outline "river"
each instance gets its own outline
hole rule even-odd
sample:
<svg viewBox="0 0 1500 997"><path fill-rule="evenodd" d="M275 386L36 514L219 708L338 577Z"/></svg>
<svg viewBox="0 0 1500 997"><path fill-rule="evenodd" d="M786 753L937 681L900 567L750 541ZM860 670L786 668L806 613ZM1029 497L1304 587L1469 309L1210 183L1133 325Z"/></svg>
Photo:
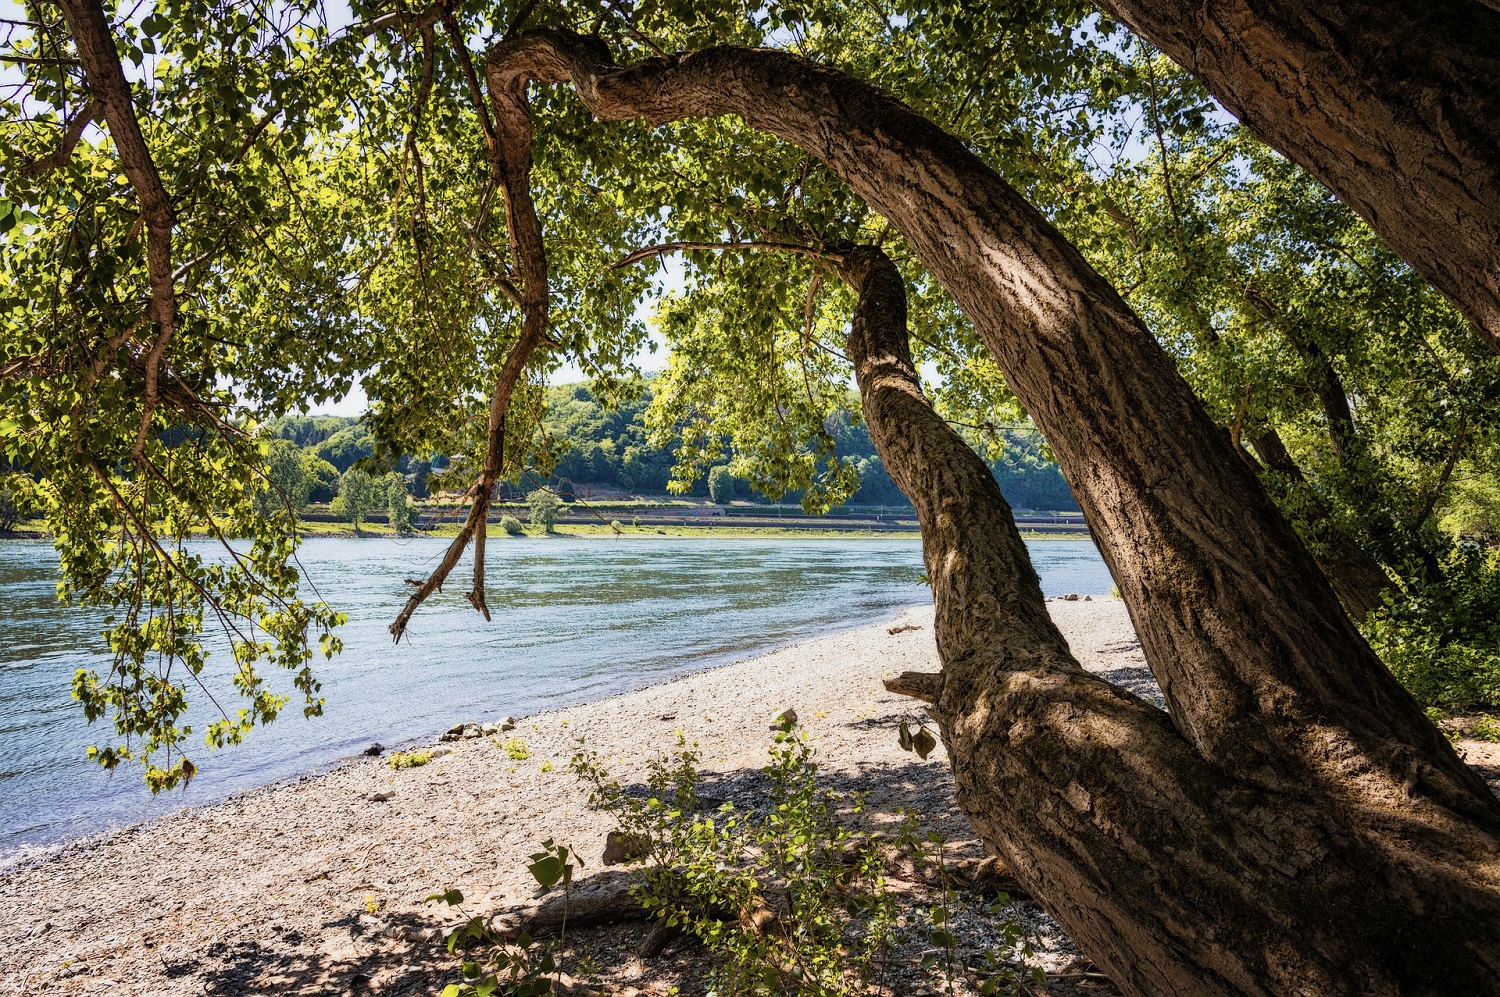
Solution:
<svg viewBox="0 0 1500 997"><path fill-rule="evenodd" d="M100 614L60 605L55 598L57 556L45 541L0 541L0 867L67 841L327 767L377 741L389 746L433 737L458 721L518 716L593 700L829 631L870 623L928 598L917 539L631 538L557 538L491 542L486 586L495 622L487 623L464 602L466 567L455 568L453 584L418 611L402 644L393 646L386 629L407 594L404 578L426 574L447 544L441 539L313 538L299 551L304 573L326 600L348 614L342 656L316 666L326 700L325 716L307 721L294 706L239 747L190 753L201 770L188 789L153 797L127 764L110 776L84 757L85 748L113 733L103 721L91 729L69 692L72 674L80 667L103 667ZM1041 540L1029 544L1046 595L1107 592L1111 578L1091 542ZM204 672L223 687L224 654ZM210 713L196 710L194 729L204 730Z"/></svg>

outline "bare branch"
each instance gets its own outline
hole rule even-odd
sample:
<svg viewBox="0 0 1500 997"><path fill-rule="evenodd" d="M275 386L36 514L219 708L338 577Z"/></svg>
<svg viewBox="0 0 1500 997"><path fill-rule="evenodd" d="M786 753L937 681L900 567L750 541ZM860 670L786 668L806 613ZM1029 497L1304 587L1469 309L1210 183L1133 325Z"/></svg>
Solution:
<svg viewBox="0 0 1500 997"><path fill-rule="evenodd" d="M486 141L490 162L494 163L498 155L498 149L494 123L479 83L470 52L457 20L450 11L444 8L441 15L444 26L450 40L456 59L467 84L473 105ZM520 16L529 11L527 7Z"/></svg>
<svg viewBox="0 0 1500 997"><path fill-rule="evenodd" d="M389 12L367 21L352 25L345 30L341 38L366 38L387 28L400 27L414 27L425 30L440 19L444 11L443 4L435 4L420 11L398 10Z"/></svg>
<svg viewBox="0 0 1500 997"><path fill-rule="evenodd" d="M96 104L90 103L67 123L62 141L56 151L23 167L19 171L20 177L33 177L65 166L70 159L86 128L95 119L98 110Z"/></svg>

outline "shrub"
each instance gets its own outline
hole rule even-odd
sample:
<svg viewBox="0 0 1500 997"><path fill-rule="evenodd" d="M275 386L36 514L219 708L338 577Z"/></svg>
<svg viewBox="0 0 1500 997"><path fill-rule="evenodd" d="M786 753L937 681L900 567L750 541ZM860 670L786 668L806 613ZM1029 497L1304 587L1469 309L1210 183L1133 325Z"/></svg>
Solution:
<svg viewBox="0 0 1500 997"><path fill-rule="evenodd" d="M1500 704L1500 550L1488 551L1474 544L1458 544L1443 559L1441 584L1428 586L1412 583L1385 607L1374 612L1362 628L1373 647L1401 683L1424 705L1457 712L1478 704Z"/></svg>
<svg viewBox="0 0 1500 997"><path fill-rule="evenodd" d="M419 767L427 764L433 760L429 751L410 751L408 752L398 752L392 755L389 760L389 766L394 769L402 769Z"/></svg>
<svg viewBox="0 0 1500 997"><path fill-rule="evenodd" d="M508 514L501 517L500 524L502 529L508 536L520 536L524 534L524 528L520 520L513 516Z"/></svg>
<svg viewBox="0 0 1500 997"><path fill-rule="evenodd" d="M983 946L963 945L952 914L956 898L939 834L921 832L917 818L907 813L894 841L920 865L934 866L942 888L939 903L921 910L887 888L885 870L887 839L845 826L843 814L861 812L861 797L820 787L814 752L805 736L794 732L792 719L781 720L765 770L771 795L764 815L736 810L732 802L706 812L698 793L698 755L679 734L676 752L648 763L647 795L628 794L604 769L597 754L580 752L569 767L590 789L590 802L611 813L644 868L634 894L648 911L700 939L715 957L707 992L750 996L771 994L850 995L879 991L895 947L914 932L930 952L921 962L952 991L962 975L977 980L980 993L1016 992L1024 978L1039 978L1021 962L1033 953L1016 921L1001 919L988 925L1000 937L1000 954Z"/></svg>
<svg viewBox="0 0 1500 997"><path fill-rule="evenodd" d="M530 752L523 739L516 737L511 737L502 744L496 738L496 743L510 760L521 761L531 758Z"/></svg>

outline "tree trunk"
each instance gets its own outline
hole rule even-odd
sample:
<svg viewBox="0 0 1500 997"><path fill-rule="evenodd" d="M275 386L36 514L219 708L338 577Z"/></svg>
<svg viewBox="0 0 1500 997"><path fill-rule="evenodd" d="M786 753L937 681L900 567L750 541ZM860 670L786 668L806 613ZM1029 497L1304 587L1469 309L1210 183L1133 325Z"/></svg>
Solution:
<svg viewBox="0 0 1500 997"><path fill-rule="evenodd" d="M1114 14L1203 81L1210 91L1257 136L1310 171L1371 225L1407 261L1461 309L1495 350L1500 351L1500 64L1500 6L1492 0L1433 0L1423 3L1376 0L1101 0L1098 6Z"/></svg>
<svg viewBox="0 0 1500 997"><path fill-rule="evenodd" d="M981 836L1127 992L1170 994L1302 994L1491 993L1500 988L1500 876L1493 838L1451 815L1416 806L1401 814L1366 808L1313 785L1297 795L1269 792L1199 757L1158 710L1079 667L1048 615L1036 577L1005 501L984 464L924 399L907 344L904 291L898 270L878 250L856 250L841 269L860 295L849 343L868 427L886 467L917 508L936 608L935 624L943 666L934 710L953 761L962 806Z"/></svg>
<svg viewBox="0 0 1500 997"><path fill-rule="evenodd" d="M877 90L782 52L718 49L617 68L602 42L557 30L510 38L489 54L490 80L571 81L596 116L664 121L732 113L817 155L898 229L967 313L1056 453L1119 584L1171 717L1080 671L1047 619L1008 512L993 483L910 411L913 456L884 438L923 514L946 672L938 705L966 812L1091 956L1136 993L1433 993L1444 978L1496 989L1500 943L1500 806L1368 649L1318 569L1223 430L1214 426L1164 351L1116 293L1034 208L950 136Z"/></svg>

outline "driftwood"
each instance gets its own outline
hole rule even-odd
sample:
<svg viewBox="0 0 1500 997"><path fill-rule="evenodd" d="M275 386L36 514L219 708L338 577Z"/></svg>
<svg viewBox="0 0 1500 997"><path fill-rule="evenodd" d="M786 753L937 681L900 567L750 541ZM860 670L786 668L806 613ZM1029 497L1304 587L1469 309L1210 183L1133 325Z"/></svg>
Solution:
<svg viewBox="0 0 1500 997"><path fill-rule="evenodd" d="M569 930L604 926L623 922L644 920L652 916L629 891L634 879L628 872L613 869L574 883L570 891L554 890L538 904L498 914L492 924L492 929L500 940L513 941L524 933L535 937L561 933L565 927Z"/></svg>
<svg viewBox="0 0 1500 997"><path fill-rule="evenodd" d="M655 957L684 932L681 925L668 925L667 919L642 905L632 891L636 876L626 870L609 870L576 882L569 893L556 889L537 904L497 914L490 927L501 941L513 941L523 934L536 937L559 934L564 930L593 928L629 922L653 920L652 928L638 950L643 958ZM962 859L947 864L946 871L929 862L919 863L900 855L887 858L884 874L892 880L934 888L949 886L958 891L990 896L1004 892L1014 899L1025 899L1030 896L998 858ZM745 928L763 934L780 930L780 913L763 899L745 911L715 910L710 915L723 920L737 920ZM857 853L853 849L843 858L852 866Z"/></svg>
<svg viewBox="0 0 1500 997"><path fill-rule="evenodd" d="M919 672L907 671L892 679L888 679L883 682L885 688L892 693L919 699L929 703L936 702L941 693L943 682L943 673L931 672Z"/></svg>

